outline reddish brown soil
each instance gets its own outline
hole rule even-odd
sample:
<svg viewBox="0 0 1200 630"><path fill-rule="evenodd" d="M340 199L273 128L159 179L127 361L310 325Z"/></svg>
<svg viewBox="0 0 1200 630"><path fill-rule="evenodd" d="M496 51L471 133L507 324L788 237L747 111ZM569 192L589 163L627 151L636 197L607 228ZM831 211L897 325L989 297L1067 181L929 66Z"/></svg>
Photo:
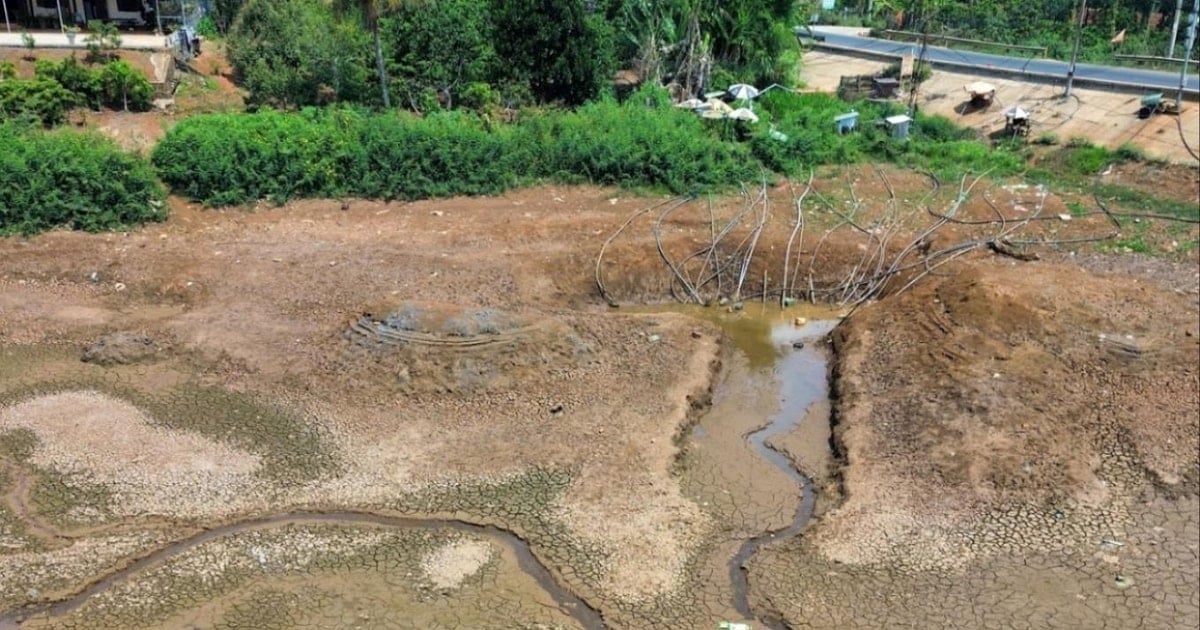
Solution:
<svg viewBox="0 0 1200 630"><path fill-rule="evenodd" d="M407 203L307 201L276 208L208 210L174 200L169 221L123 234L56 233L0 240L0 349L40 348L37 374L0 363L9 385L106 377L149 394L185 379L228 390L268 393L305 409L337 435L352 461L343 480L306 489L309 504L374 505L400 491L458 478L495 479L535 466L567 466L578 475L553 512L572 537L605 550L599 569L576 557L557 556L562 576L631 627L711 625L713 614L671 588L698 592L725 574L695 575L687 558L704 544L715 519L740 517L688 498L675 472L676 433L707 395L716 348L712 328L672 313L650 316L610 308L596 291L596 257L604 240L636 212L661 201L610 189L549 187L492 197ZM1093 253L1073 240L1103 237L1111 228L1105 216L1061 220L1067 205L1055 195L983 182L930 242L927 252L995 235L997 215L1008 225L1042 209L1053 220L1031 222L1021 237L1058 245L1012 247L1048 260L1026 261L980 248L927 276L918 262L838 329L837 440L843 503L830 496L823 516L799 542L767 548L750 572L754 602L797 626L993 626L994 622L946 599L931 618L895 603L909 592L936 593L948 579L968 601L1012 592L1014 603L1028 600L1025 558L1083 576L1061 553L1091 553L1100 538L1121 538L1125 560L1154 591L1123 590L1121 595L1141 607L1166 590L1180 619L1199 615L1186 537L1196 530L1198 387L1195 251L1160 263ZM878 249L897 253L951 205L960 184L866 166L827 175L805 207L806 231L791 252L802 260L799 285L831 291ZM439 329L469 310L490 309L512 316L503 344L459 354L434 350L363 350L349 325L367 313L375 320L410 303L426 308ZM654 238L656 212L643 215L606 249L599 275L614 303L660 300L681 289L661 259ZM784 185L770 190L769 220L747 272L741 297L777 292L800 189ZM690 279L703 276L702 259L680 262L708 243L712 227L706 202L684 206L660 226L663 250ZM86 346L115 331L146 336L156 351L129 364L103 368L74 361ZM285 494L256 494L251 480L237 479L237 500L220 503L198 491L187 506L217 515L300 501ZM718 227L746 203L731 196L713 201ZM1150 547L1149 531L1171 555L1160 570L1147 568ZM1090 615L1075 599L1046 597L1033 604ZM708 299L732 294L733 274L700 288ZM749 233L749 220L719 250L727 257ZM162 514L173 515L174 497L147 492ZM1126 628L1150 614L1112 616ZM883 246L859 229L893 235ZM1153 506L1149 522L1137 514L1139 500ZM130 481L151 488L155 480L132 473ZM867 585L877 599L863 605Z"/></svg>

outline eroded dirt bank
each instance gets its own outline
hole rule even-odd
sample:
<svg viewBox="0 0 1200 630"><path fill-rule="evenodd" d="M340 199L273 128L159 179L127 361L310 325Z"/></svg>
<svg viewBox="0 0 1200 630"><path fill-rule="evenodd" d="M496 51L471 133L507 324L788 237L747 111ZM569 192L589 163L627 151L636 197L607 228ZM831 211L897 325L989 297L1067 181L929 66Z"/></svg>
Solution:
<svg viewBox="0 0 1200 630"><path fill-rule="evenodd" d="M0 240L0 484L0 609L69 596L85 582L204 528L289 511L342 510L496 525L523 538L554 580L598 610L612 627L706 627L734 616L727 565L741 541L790 523L800 491L792 480L756 457L742 438L778 409L768 379L730 386L729 374L756 366L724 344L715 325L678 314L612 309L596 293L594 269L599 246L624 220L660 199L633 198L614 190L575 188L410 204L307 202L251 212L176 207L172 220L126 234L56 234ZM763 547L749 565L754 613L781 617L796 626L884 625L903 618L907 593L926 593L947 608L945 625L991 625L990 617L961 618L963 600L1001 613L1012 589L1069 574L1086 595L1093 566L1123 575L1102 583L1152 628L1163 592L1178 619L1195 614L1196 464L1196 378L1195 281L1186 258L1175 270L1194 284L1132 284L1128 267L1102 278L1073 263L1021 262L980 250L908 293L859 309L839 332L838 433L845 504L825 500L802 539ZM198 546L47 624L85 627L326 624L538 627L573 625L504 546L446 531L406 532L325 525L240 534ZM695 204L652 231L650 215L613 244L600 267L608 287L623 304L671 295L673 280L657 249L681 261L710 239L713 224L704 204ZM881 220L898 243L927 216L850 205L874 197L912 204L934 193L925 177L863 170L836 176L857 186L843 201L863 227ZM794 251L817 286L835 286L869 251L862 238L827 231L842 220L832 211L814 211ZM777 283L793 224L790 190L777 189L757 258L746 266L746 296ZM959 216L980 219L1030 206L1030 191L996 186ZM830 464L798 431L774 440L813 468ZM1103 217L1045 224L1040 232L1073 237L1108 228ZM1086 615L1097 599L1045 598L1063 615ZM1157 573L1140 569L1165 557L1194 559L1180 569ZM718 440L691 440L685 429L699 421ZM1119 258L1071 258L1065 250L1051 254L1100 268ZM714 214L726 217L745 200L716 199ZM939 239L970 238L972 227L954 225Z"/></svg>
<svg viewBox="0 0 1200 630"><path fill-rule="evenodd" d="M1194 293L1196 280L1160 275L1161 283L1128 275L1096 276L1074 267L1047 264L997 265L980 262L909 294L862 309L837 333L837 443L844 459L841 474L844 501L801 541L758 557L751 580L761 597L797 627L887 627L917 623L925 627L1179 628L1198 624L1198 419L1198 322Z"/></svg>

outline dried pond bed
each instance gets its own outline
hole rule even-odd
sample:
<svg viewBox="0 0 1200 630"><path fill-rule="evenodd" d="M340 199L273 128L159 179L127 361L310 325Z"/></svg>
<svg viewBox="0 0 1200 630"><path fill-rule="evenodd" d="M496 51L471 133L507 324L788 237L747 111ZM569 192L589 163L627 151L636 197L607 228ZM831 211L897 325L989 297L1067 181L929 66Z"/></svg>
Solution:
<svg viewBox="0 0 1200 630"><path fill-rule="evenodd" d="M0 398L8 415L0 433L8 498L0 515L0 577L14 582L6 608L62 596L168 543L210 528L287 511L348 510L494 524L522 538L552 577L616 627L691 627L735 617L727 563L741 541L788 524L800 495L794 481L752 455L742 437L776 411L772 381L736 377L752 361L721 345L716 327L681 315L616 312L596 298L592 265L604 236L649 202L610 189L531 190L496 198L401 204L308 202L246 214L177 207L173 220L126 235L55 234L0 241ZM1071 265L1016 261L977 251L902 296L859 309L838 334L837 467L824 481L818 515L801 538L763 548L749 563L750 605L757 616L778 617L797 627L874 626L933 619L933 626L989 625L997 614L1035 626L1084 620L1096 606L1116 620L1190 619L1195 613L1196 464L1186 450L1196 439L1196 287L1178 273L1156 276L1140 264L1136 284L1117 262L1107 280ZM430 624L573 625L580 623L522 571L512 551L498 551L461 587L425 601L417 585L434 547L402 543L414 576L388 591L360 592L375 570L350 551L334 553L345 572L278 571L259 588L174 586L157 578L171 563L129 577L120 588L154 592L144 625L303 623L385 625L404 617ZM652 218L612 243L603 262L606 287L623 300L667 296L674 281L657 248L680 260L712 240L707 215L675 214L652 235ZM25 412L54 403L67 420L104 407L126 420L128 445L154 439L147 460L113 468L94 455L95 441L69 423L32 423ZM454 341L489 335L500 340L443 360L439 350L365 343L353 324L385 323L406 304L424 305L440 317L420 333ZM816 213L795 251L809 257L822 239L812 276L830 284L862 261L861 239L838 234L823 238ZM777 189L779 216L762 233L748 283L782 265L791 230L788 192ZM82 349L113 332L154 340L155 353L131 362L82 363ZM127 541L62 582L31 576L20 567L82 554L112 539ZM171 441L199 441L245 465L219 471L204 460L171 458ZM248 557L232 538L193 548L234 569ZM70 613L78 626L129 621L97 602ZM890 174L897 199L928 194L923 178ZM378 530L325 524L321 534L368 542ZM1057 444L1081 456L1060 466L1038 444ZM800 461L817 461L788 434L777 441ZM927 593L933 616L906 604L905 593ZM137 467L174 466L169 486ZM1031 576L1075 587L1036 590ZM447 308L476 318L450 327ZM962 216L987 217L991 208L966 206ZM1121 599L1076 597L1115 588ZM680 432L698 422L708 442ZM726 218L744 202L716 203ZM1085 235L1092 224L1080 219L1069 230ZM261 536L308 536L283 528ZM389 540L424 536L396 530Z"/></svg>

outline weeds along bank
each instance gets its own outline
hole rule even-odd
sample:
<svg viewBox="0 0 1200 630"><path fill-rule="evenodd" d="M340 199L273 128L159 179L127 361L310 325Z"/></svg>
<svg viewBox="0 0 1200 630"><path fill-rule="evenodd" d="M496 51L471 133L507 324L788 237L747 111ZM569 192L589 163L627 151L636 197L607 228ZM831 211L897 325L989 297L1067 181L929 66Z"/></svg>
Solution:
<svg viewBox="0 0 1200 630"><path fill-rule="evenodd" d="M200 116L177 125L156 149L153 159L165 182L176 192L212 205L241 203L263 198L280 201L292 198L348 196L399 199L496 193L514 187L543 181L576 182L658 188L683 193L717 190L778 175L799 175L813 165L875 160L900 162L938 170L988 170L1003 175L1019 172L1025 160L1008 149L991 149L943 119L918 117L913 137L904 141L871 124L855 135L839 136L833 128L833 117L849 107L827 95L772 94L760 103L760 123L702 119L672 106L661 90L643 90L621 104L607 99L570 111L526 111L515 124L498 124L487 116L464 112L439 113L420 118L402 114L373 114L347 109L311 109L296 113L270 112ZM890 113L885 107L861 102L859 110L865 120L874 121Z"/></svg>
<svg viewBox="0 0 1200 630"><path fill-rule="evenodd" d="M880 122L900 106L865 102L849 105L829 95L770 92L754 103L759 123L704 119L672 105L664 90L647 88L620 102L608 98L573 110L527 110L514 123L500 122L486 114L462 111L443 112L421 117L399 112L379 113L343 108L204 115L186 119L173 127L148 160L121 151L95 136L7 125L1 142L13 148L2 157L5 188L0 194L0 232L31 232L62 226L91 230L114 229L162 217L162 194L156 176L177 194L214 206L305 198L353 197L409 200L460 195L485 195L543 182L586 183L666 190L680 195L733 190L741 184L784 177L804 178L814 166L872 161L896 163L954 179L966 171L1000 177L1026 173L1030 148L1002 143L992 147L943 118L918 115L908 138L895 138ZM1029 171L1040 183L1048 177L1091 177L1099 163L1137 159L1136 154L1073 143L1063 150L1071 154L1053 171ZM832 118L853 108L861 115L857 132L838 135Z"/></svg>
<svg viewBox="0 0 1200 630"><path fill-rule="evenodd" d="M0 234L35 233L62 226L88 231L124 229L144 222L163 220L166 215L164 191L148 159L121 151L112 141L96 133L84 133L67 130L47 131L0 123Z"/></svg>

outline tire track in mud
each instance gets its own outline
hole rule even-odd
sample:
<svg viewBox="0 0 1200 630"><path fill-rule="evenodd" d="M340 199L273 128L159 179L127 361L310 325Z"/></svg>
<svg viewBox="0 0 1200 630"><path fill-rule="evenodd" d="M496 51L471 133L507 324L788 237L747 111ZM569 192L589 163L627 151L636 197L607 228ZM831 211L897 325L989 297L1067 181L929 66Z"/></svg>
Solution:
<svg viewBox="0 0 1200 630"><path fill-rule="evenodd" d="M575 620L580 626L588 630L602 630L607 627L599 611L558 583L551 572L532 552L528 543L512 532L490 525L480 525L452 519L426 519L388 516L369 512L338 511L334 512L288 512L256 517L208 529L155 550L135 560L118 570L98 578L70 597L56 601L31 605L0 613L0 630L20 628L24 620L34 616L46 615L53 618L68 614L82 607L89 599L107 591L134 575L205 543L243 532L276 528L291 525L316 524L358 525L394 528L432 530L448 530L480 536L509 548L517 559L521 571L535 580L556 602L559 611Z"/></svg>

